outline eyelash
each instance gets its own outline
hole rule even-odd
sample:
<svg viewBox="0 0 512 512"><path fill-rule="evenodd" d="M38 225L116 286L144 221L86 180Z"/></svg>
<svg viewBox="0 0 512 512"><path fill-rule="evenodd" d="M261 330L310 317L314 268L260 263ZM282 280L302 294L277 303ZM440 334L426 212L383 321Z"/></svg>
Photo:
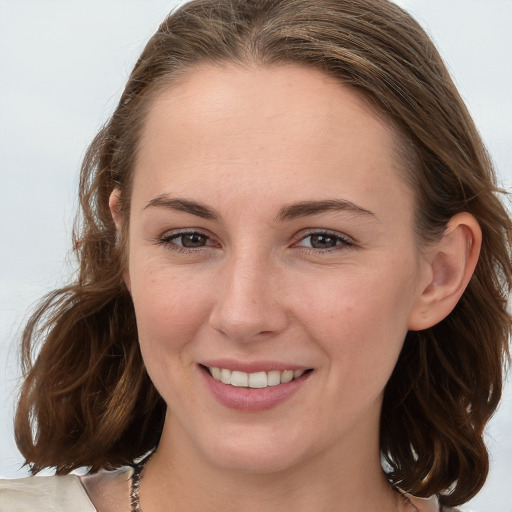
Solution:
<svg viewBox="0 0 512 512"><path fill-rule="evenodd" d="M332 231L316 229L303 234L298 241L292 245L296 247L300 247L302 251L309 253L320 254L330 253L344 249L349 249L355 247L354 241L348 237ZM203 237L208 242L212 239L205 233L198 230L168 232L156 238L157 245L164 246L179 253L192 254L211 247L218 247L220 244L213 244L201 246L194 248L189 248L176 243L175 240L182 238L188 235ZM323 249L298 245L312 236L324 236L336 239L336 246Z"/></svg>
<svg viewBox="0 0 512 512"><path fill-rule="evenodd" d="M349 249L355 247L354 241L350 238L344 235L328 230L317 229L315 230L311 230L304 234L297 243L293 245L300 247L305 251L317 254L323 254L330 253L341 250L345 249ZM333 247L321 249L312 247L298 246L297 244L313 236L323 236L335 239L337 244Z"/></svg>
<svg viewBox="0 0 512 512"><path fill-rule="evenodd" d="M189 248L182 245L176 243L175 240L182 238L188 235L194 235L202 237L207 241L212 239L206 234L198 230L183 230L185 231L170 232L166 232L161 236L156 239L156 244L163 246L179 253L183 253L188 254L196 253L207 248L211 247L215 247L215 244L202 246L195 248Z"/></svg>

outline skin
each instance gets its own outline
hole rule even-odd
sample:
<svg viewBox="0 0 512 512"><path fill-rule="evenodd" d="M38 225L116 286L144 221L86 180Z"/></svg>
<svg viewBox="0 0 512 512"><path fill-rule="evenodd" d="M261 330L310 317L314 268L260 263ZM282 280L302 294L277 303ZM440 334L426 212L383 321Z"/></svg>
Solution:
<svg viewBox="0 0 512 512"><path fill-rule="evenodd" d="M134 176L129 225L129 262L125 279L134 301L142 353L151 379L169 406L160 447L145 469L140 501L145 512L163 511L170 502L174 511L216 510L265 512L279 508L303 511L366 510L398 510L397 494L392 491L381 471L378 434L383 391L393 369L408 330L430 327L449 313L462 293L478 257L480 229L470 214L460 214L450 222L443 240L434 247L421 247L413 230L414 194L402 179L394 147L398 138L391 127L356 93L318 71L291 65L268 68L201 66L153 101L142 134ZM218 358L273 361L314 369L296 393L280 405L258 413L229 409L215 400L205 384L199 363ZM300 202L346 201L344 208L282 216L284 208ZM115 505L103 505L106 486L97 482L85 484L99 510L115 511ZM205 205L215 218L176 208L175 198ZM198 247L183 249L181 232L200 232ZM122 230L118 190L111 195L111 209L118 228ZM328 248L318 247L311 234L329 234ZM126 492L126 478L109 487L120 496Z"/></svg>

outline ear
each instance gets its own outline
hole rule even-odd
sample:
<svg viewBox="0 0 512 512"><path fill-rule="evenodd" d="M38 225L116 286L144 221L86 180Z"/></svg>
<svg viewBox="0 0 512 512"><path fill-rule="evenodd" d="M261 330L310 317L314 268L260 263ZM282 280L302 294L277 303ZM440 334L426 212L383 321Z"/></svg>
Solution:
<svg viewBox="0 0 512 512"><path fill-rule="evenodd" d="M122 223L121 206L120 191L118 188L114 188L110 195L109 200L109 205L110 211L118 233L121 231Z"/></svg>
<svg viewBox="0 0 512 512"><path fill-rule="evenodd" d="M123 224L123 220L121 210L121 193L119 189L115 188L111 193L109 199L109 207L114 223L116 227L117 234L120 235L122 228ZM123 278L126 286L129 292L131 292L131 284L128 269L126 269L123 274Z"/></svg>
<svg viewBox="0 0 512 512"><path fill-rule="evenodd" d="M410 316L409 321L409 329L417 331L431 327L445 318L454 308L467 286L475 269L481 248L482 236L480 227L476 219L471 214L464 212L456 215L449 221L442 239L429 249L426 257L427 273L428 277L426 286L423 284Z"/></svg>

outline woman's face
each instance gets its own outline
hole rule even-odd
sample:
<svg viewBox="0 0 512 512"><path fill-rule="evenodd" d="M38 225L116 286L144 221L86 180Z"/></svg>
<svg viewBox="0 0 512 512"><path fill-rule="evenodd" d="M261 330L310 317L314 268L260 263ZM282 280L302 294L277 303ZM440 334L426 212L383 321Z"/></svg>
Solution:
<svg viewBox="0 0 512 512"><path fill-rule="evenodd" d="M191 456L227 469L262 472L281 470L332 452L377 459L379 419L383 391L396 362L419 296L429 281L429 273L416 242L413 227L414 194L399 176L392 129L354 92L317 71L297 66L246 67L199 67L153 101L142 134L134 176L129 229L129 266L125 277L133 297L142 352L149 374L169 407L163 435Z"/></svg>

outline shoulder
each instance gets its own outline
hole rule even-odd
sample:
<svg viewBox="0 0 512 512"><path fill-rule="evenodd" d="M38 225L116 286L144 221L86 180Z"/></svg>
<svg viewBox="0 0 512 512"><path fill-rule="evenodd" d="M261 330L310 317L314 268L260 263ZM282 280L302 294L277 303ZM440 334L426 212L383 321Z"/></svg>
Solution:
<svg viewBox="0 0 512 512"><path fill-rule="evenodd" d="M31 477L16 479L0 480L0 512L97 512L89 499L79 477L75 475L64 475L66 476Z"/></svg>
<svg viewBox="0 0 512 512"><path fill-rule="evenodd" d="M407 493L404 493L404 496L406 496L415 509L419 512L470 512L466 510L456 507L449 507L440 505L437 496L433 496L429 498L421 498L415 497Z"/></svg>
<svg viewBox="0 0 512 512"><path fill-rule="evenodd" d="M112 512L124 512L130 509L130 479L134 469L130 467L122 467L113 471L102 471L82 477L82 484L91 500L96 506L98 510Z"/></svg>
<svg viewBox="0 0 512 512"><path fill-rule="evenodd" d="M474 512L474 511L466 509L464 505L461 507L463 508L455 507L441 506L439 512Z"/></svg>

